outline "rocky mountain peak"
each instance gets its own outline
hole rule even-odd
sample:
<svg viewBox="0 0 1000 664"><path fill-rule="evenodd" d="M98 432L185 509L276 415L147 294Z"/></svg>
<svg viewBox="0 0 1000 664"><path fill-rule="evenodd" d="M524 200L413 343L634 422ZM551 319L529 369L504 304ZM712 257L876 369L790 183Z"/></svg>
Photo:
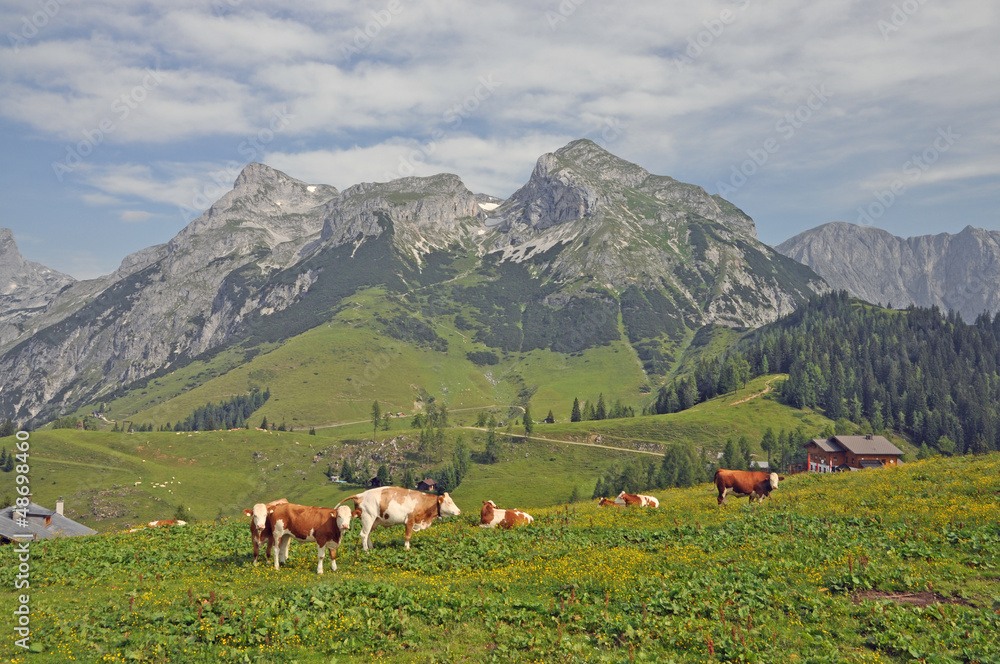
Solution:
<svg viewBox="0 0 1000 664"><path fill-rule="evenodd" d="M638 187L651 175L647 170L612 154L589 139L579 139L568 144L554 153L555 160L546 160L546 166L554 161L557 168L570 168L578 174L584 174L595 179L614 182L627 187Z"/></svg>
<svg viewBox="0 0 1000 664"><path fill-rule="evenodd" d="M955 235L946 233L905 238L898 237L882 229L843 222L831 222L794 236L776 247L779 252L812 268L834 288L846 290L852 295L874 303L897 306L937 306L943 310L957 310L965 320L971 321L983 311L1000 312L1000 232L968 226Z"/></svg>

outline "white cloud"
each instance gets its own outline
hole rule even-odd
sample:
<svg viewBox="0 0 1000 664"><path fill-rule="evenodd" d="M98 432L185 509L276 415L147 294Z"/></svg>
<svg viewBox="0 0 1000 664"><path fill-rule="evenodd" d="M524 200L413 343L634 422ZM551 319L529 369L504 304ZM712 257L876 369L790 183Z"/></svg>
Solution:
<svg viewBox="0 0 1000 664"><path fill-rule="evenodd" d="M147 211L139 210L122 210L119 216L121 221L129 223L141 222L146 220L153 216L153 214Z"/></svg>

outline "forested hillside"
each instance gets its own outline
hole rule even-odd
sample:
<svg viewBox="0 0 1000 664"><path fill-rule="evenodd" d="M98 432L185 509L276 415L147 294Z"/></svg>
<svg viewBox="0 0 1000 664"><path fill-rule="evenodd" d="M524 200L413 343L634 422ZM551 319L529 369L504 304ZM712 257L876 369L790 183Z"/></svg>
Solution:
<svg viewBox="0 0 1000 664"><path fill-rule="evenodd" d="M917 445L925 444L947 454L980 453L1000 448L1000 316L980 315L973 324L966 324L955 312L944 315L936 308L910 308L902 312L877 308L852 299L844 291L813 297L793 313L748 335L739 349L728 356L700 362L693 377L684 378L661 390L653 409L657 412L675 412L692 403L727 391L746 377L778 372L789 374L781 389L781 398L791 406L821 408L831 420L845 418L867 431L879 432L890 428L905 434Z"/></svg>

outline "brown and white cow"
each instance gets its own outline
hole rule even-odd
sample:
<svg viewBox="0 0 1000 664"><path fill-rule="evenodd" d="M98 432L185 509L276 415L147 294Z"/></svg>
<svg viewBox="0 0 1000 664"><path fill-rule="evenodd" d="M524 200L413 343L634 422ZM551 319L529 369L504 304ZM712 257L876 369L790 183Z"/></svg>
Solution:
<svg viewBox="0 0 1000 664"><path fill-rule="evenodd" d="M438 496L398 487L389 486L376 488L342 499L341 504L349 500L353 500L362 522L360 537L365 551L370 550L372 546L370 537L373 527L388 527L401 524L405 526L405 548L409 550L411 536L413 532L428 528L437 519L447 516L458 516L461 512L448 493Z"/></svg>
<svg viewBox="0 0 1000 664"><path fill-rule="evenodd" d="M183 526L187 525L187 522L182 520L159 520L155 521L148 522L148 527L152 528L164 526Z"/></svg>
<svg viewBox="0 0 1000 664"><path fill-rule="evenodd" d="M614 503L618 505L633 506L644 506L658 508L659 506L658 500L655 497L641 494L628 494L623 490L616 498Z"/></svg>
<svg viewBox="0 0 1000 664"><path fill-rule="evenodd" d="M493 501L483 501L480 527L487 528L499 527L505 529L510 529L516 526L530 524L534 518L525 512L515 509L499 509Z"/></svg>
<svg viewBox="0 0 1000 664"><path fill-rule="evenodd" d="M270 559L273 542L269 532L265 537L264 531L268 513L277 505L288 504L288 500L283 498L266 503L257 503L252 508L244 509L243 514L251 517L250 524L251 537L254 557L253 561L256 565L258 558L260 544L266 543L266 557Z"/></svg>
<svg viewBox="0 0 1000 664"><path fill-rule="evenodd" d="M751 503L755 500L759 502L777 488L779 481L785 479L774 472L769 473L758 471L747 471L720 469L714 475L714 483L718 491L718 505L724 504L726 496L731 493L739 497L749 497Z"/></svg>
<svg viewBox="0 0 1000 664"><path fill-rule="evenodd" d="M280 570L280 564L287 560L290 541L293 538L301 542L315 542L317 546L318 561L317 574L323 574L323 563L325 552L329 550L332 572L337 570L336 559L337 551L345 531L349 530L352 516L358 516L346 506L331 508L304 506L286 503L275 506L267 515L265 530L275 544L273 555L275 569Z"/></svg>

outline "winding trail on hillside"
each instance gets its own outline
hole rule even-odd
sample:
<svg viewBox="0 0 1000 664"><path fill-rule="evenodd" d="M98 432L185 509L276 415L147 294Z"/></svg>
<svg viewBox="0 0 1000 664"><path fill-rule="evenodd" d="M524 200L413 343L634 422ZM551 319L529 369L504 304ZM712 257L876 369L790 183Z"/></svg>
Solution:
<svg viewBox="0 0 1000 664"><path fill-rule="evenodd" d="M728 405L732 406L747 402L753 399L761 396L771 391L771 382L776 379L772 378L765 382L765 389L758 393L753 394L743 399L733 402Z"/></svg>
<svg viewBox="0 0 1000 664"><path fill-rule="evenodd" d="M500 431L495 431L495 433L513 438L524 438L530 440L552 443L600 448L623 452L663 457L664 453L651 451L637 450L599 444L548 438L536 436L528 436ZM483 432L487 432L489 429L469 426L458 427Z"/></svg>

